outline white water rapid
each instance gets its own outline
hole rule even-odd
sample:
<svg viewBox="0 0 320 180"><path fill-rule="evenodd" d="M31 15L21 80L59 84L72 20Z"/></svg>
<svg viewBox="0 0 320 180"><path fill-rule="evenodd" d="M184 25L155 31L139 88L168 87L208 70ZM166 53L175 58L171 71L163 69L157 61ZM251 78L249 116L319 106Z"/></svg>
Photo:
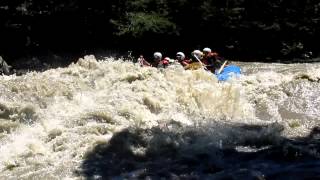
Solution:
<svg viewBox="0 0 320 180"><path fill-rule="evenodd" d="M85 56L76 63L64 68L51 69L44 72L30 72L21 76L0 76L0 179L83 179L130 178L148 177L148 171L162 165L149 164L156 162L162 162L168 153L176 152L175 157L179 159L188 155L193 157L200 153L215 153L219 149L232 148L242 151L257 151L278 143L283 138L287 139L307 137L320 123L320 64L235 63L243 69L241 77L224 83L218 82L213 75L203 70L187 71L178 65L166 69L142 68L136 64L110 58L98 60L93 56ZM126 154L124 159L118 158L117 152ZM149 172L150 176L163 176L158 171L153 175ZM170 169L169 171L182 175L174 169ZM217 152L215 157L222 158ZM165 172L163 177L169 177ZM126 165L121 165L126 160ZM127 162L131 158L132 163ZM182 167L184 163L178 163ZM120 136L120 140L115 137ZM140 162L145 162L143 166Z"/></svg>

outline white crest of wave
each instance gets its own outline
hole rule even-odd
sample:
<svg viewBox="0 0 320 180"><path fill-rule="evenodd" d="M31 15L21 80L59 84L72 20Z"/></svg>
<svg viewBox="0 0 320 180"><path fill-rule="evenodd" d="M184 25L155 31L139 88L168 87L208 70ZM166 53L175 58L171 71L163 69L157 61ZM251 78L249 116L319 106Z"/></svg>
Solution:
<svg viewBox="0 0 320 180"><path fill-rule="evenodd" d="M8 76L0 78L0 89L3 93L0 98L0 103L8 112L6 116L0 117L5 120L20 124L12 131L2 134L0 141L0 152L1 156L0 163L0 178L35 178L48 177L63 178L72 176L72 171L79 166L85 153L97 144L108 141L114 133L129 127L150 128L156 126L162 127L173 121L182 126L196 126L211 121L249 121L255 118L254 109L246 99L243 88L240 83L233 81L226 83L219 83L213 75L202 70L186 71L181 67L177 67L161 70L154 68L142 68L135 64L112 59L96 60L94 56L86 56L66 68L52 69L41 73L31 72L23 76ZM14 118L27 105L32 111L26 111L32 115Z"/></svg>

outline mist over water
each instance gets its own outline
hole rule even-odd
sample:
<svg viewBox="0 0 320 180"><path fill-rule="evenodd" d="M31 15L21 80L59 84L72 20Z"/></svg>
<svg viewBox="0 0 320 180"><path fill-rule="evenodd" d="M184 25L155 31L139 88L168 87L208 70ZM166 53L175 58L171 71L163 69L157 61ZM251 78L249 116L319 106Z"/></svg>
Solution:
<svg viewBox="0 0 320 180"><path fill-rule="evenodd" d="M280 64L244 63L236 62L242 69L243 74L240 78L221 83L211 74L202 70L186 71L181 66L173 66L167 69L142 68L135 64L109 58L96 60L94 56L85 56L76 63L64 68L51 69L44 72L31 72L22 76L0 76L0 179L89 179L124 178L133 179L158 178L215 179L232 178L237 179L290 177L298 179L320 177L319 149L320 129L320 64Z"/></svg>

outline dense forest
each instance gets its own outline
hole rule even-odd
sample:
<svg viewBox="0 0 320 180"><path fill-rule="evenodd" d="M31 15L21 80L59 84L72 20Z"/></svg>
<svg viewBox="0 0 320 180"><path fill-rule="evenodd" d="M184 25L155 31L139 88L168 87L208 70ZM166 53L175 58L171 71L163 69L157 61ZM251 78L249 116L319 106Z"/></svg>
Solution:
<svg viewBox="0 0 320 180"><path fill-rule="evenodd" d="M226 57L247 60L262 59L266 61L277 59L310 58L319 56L320 47L317 43L320 38L320 0L97 0L93 1L75 0L0 0L0 55L8 60L32 55L52 53L89 53L96 49L116 49L124 51L130 50L137 54L158 50L171 54L177 51L190 51L197 48L210 47Z"/></svg>

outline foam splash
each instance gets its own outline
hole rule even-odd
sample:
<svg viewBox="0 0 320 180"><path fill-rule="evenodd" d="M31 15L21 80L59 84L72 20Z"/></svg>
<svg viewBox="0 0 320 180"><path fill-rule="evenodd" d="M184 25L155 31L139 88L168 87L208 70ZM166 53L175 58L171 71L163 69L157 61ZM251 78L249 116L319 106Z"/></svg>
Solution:
<svg viewBox="0 0 320 180"><path fill-rule="evenodd" d="M301 78L300 71L285 70L279 65L265 65L264 72L256 72L256 68L243 63L244 75L239 79L220 84L213 75L202 70L186 71L179 67L174 67L163 70L152 68L142 68L130 62L125 62L111 58L96 60L94 56L86 56L66 68L52 69L41 73L31 72L23 76L0 76L1 85L0 110L0 145L0 178L17 178L21 179L49 177L58 179L67 178L76 178L83 175L74 173L79 170L85 158L95 147L108 144L115 134L131 128L140 129L133 133L142 133L148 148L144 145L132 146L131 150L138 156L146 154L146 148L157 155L157 150L167 152L193 137L195 142L189 149L180 148L181 152L201 151L214 142L214 147L221 148L238 144L258 135L270 141L270 134L277 134L282 131L273 127L246 134L230 127L240 124L255 125L269 125L277 121L285 127L284 135L291 136L299 136L292 129L299 133L306 134L310 128L316 126L319 115L320 105L311 100L318 94L311 88L318 88L319 71L315 68L307 72L307 76L313 81L304 82L307 78ZM301 107L291 105L296 99L303 98L300 104L307 103L306 114L300 111ZM301 118L292 120L290 113L301 113ZM291 84L304 92L301 98ZM166 132L164 136L153 131L157 128ZM194 136L184 136L193 130ZM265 67L273 67L276 71L270 71ZM206 134L204 139L195 134ZM172 148L166 150L167 144ZM297 125L289 124L294 121Z"/></svg>

